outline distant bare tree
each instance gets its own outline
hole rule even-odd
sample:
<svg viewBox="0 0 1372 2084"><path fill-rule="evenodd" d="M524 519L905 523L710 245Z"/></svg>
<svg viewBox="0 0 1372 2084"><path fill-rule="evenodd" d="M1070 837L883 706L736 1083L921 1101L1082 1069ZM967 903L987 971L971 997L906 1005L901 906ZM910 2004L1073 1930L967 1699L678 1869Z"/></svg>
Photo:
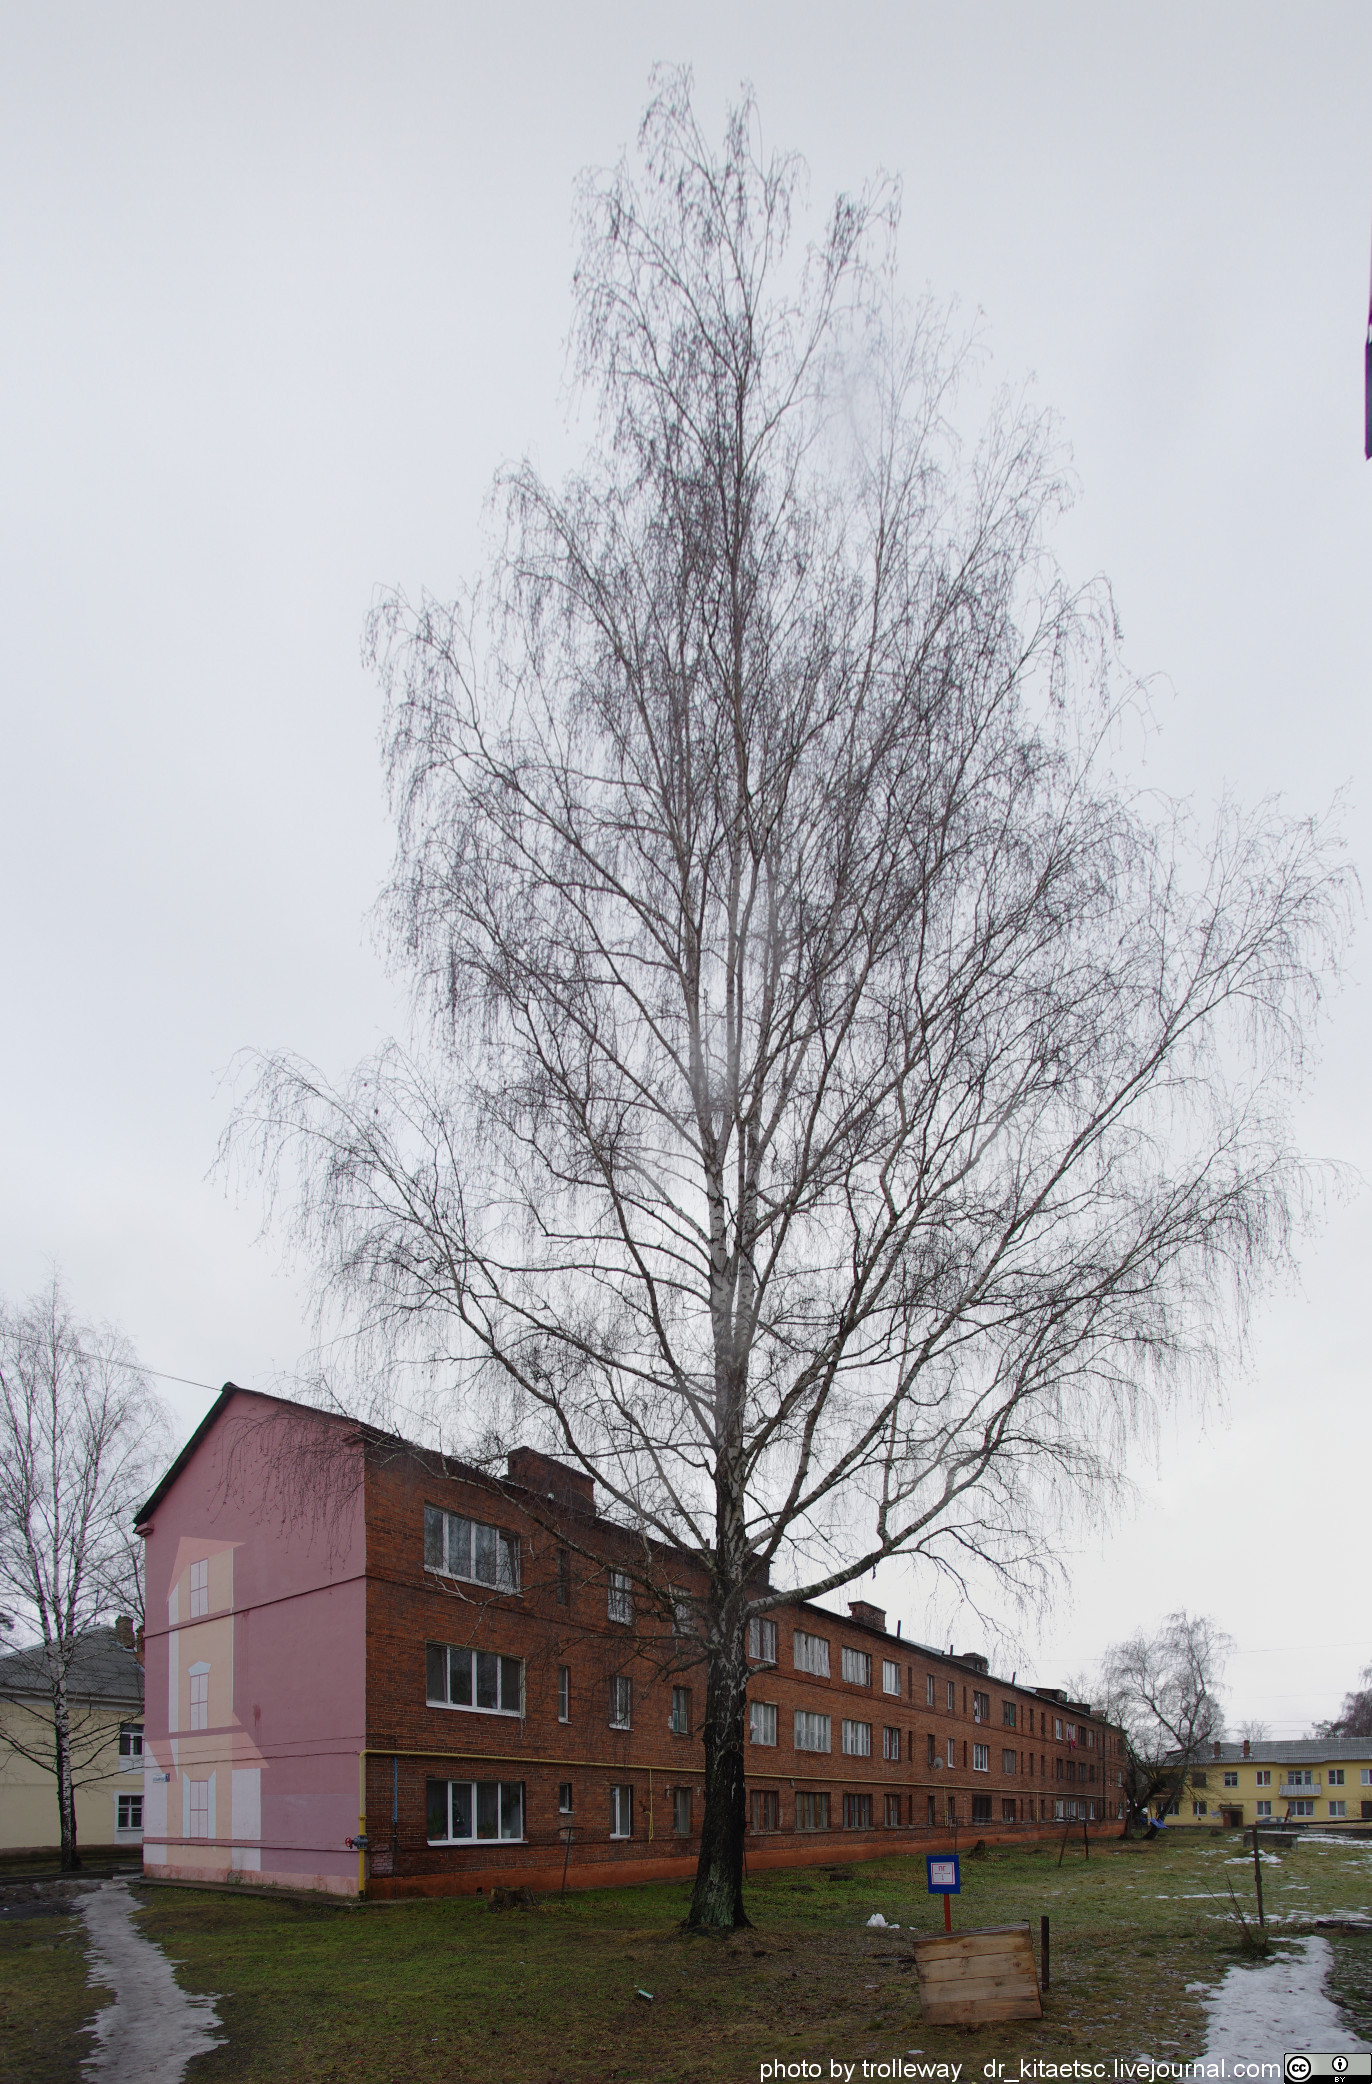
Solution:
<svg viewBox="0 0 1372 2084"><path fill-rule="evenodd" d="M76 1320L56 1277L19 1310L0 1308L0 1592L21 1633L35 1640L34 1661L47 1707L37 1711L27 1683L14 1697L29 1713L8 1715L0 1729L0 1743L55 1775L63 1869L79 1867L75 1794L83 1780L108 1769L97 1762L110 1741L109 1715L94 1713L72 1692L72 1670L83 1639L102 1620L121 1613L142 1621L142 1558L133 1535L132 1514L166 1452L169 1428L161 1405L148 1385L122 1332Z"/></svg>
<svg viewBox="0 0 1372 2084"><path fill-rule="evenodd" d="M1113 611L1105 589L1070 590L1045 548L1064 485L1046 420L1003 400L968 454L948 424L961 356L938 312L901 307L892 272L893 193L845 197L804 255L790 233L798 164L760 156L753 106L735 112L718 156L699 133L684 78L666 75L643 123L643 166L587 181L577 299L578 366L602 429L585 471L557 490L523 467L501 484L506 545L485 585L453 605L388 598L370 629L389 699L389 759L401 841L388 919L431 1022L416 1053L388 1046L339 1089L293 1056L263 1059L228 1145L280 1193L373 1382L407 1361L448 1390L443 1437L473 1456L528 1436L595 1475L612 1514L704 1564L706 1806L692 1921L741 1923L747 1622L770 1606L831 1593L896 1553L1031 1573L1050 1500L1116 1482L1129 1429L1181 1369L1203 1369L1238 1328L1255 1281L1286 1254L1303 1184L1286 1110L1347 911L1341 872L1319 828L1226 810L1210 840L1111 777Z"/></svg>
<svg viewBox="0 0 1372 2084"><path fill-rule="evenodd" d="M1271 1733L1270 1725L1267 1721L1259 1719L1248 1719L1237 1724L1237 1733L1240 1739L1250 1743L1263 1742L1269 1738Z"/></svg>
<svg viewBox="0 0 1372 2084"><path fill-rule="evenodd" d="M1372 1663L1360 1672L1361 1686L1346 1695L1340 1713L1328 1722L1316 1724L1312 1734L1318 1738L1333 1737L1348 1737L1365 1738L1372 1737Z"/></svg>
<svg viewBox="0 0 1372 2084"><path fill-rule="evenodd" d="M1126 1742L1126 1799L1131 1824L1147 1825L1176 1799L1191 1769L1201 1761L1211 1743L1224 1737L1224 1720L1219 1698L1225 1663L1234 1645L1212 1619L1180 1611L1169 1615L1152 1635L1142 1631L1109 1649L1101 1669L1107 1712L1124 1727Z"/></svg>

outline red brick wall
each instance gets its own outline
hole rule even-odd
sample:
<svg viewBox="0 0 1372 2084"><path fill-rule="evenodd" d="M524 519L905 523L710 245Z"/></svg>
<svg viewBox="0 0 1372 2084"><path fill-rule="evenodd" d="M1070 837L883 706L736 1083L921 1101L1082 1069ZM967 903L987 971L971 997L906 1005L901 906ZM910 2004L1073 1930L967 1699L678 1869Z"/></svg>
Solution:
<svg viewBox="0 0 1372 2084"><path fill-rule="evenodd" d="M691 1787L695 1831L702 1815L704 1670L692 1643L672 1631L670 1589L701 1589L699 1567L583 1514L556 1521L557 1503L472 1476L436 1474L420 1456L372 1454L367 1487L367 1814L375 1891L488 1887L494 1879L555 1886L566 1852L557 1789L573 1785L571 1882L691 1871L698 1841L673 1834L672 1789ZM778 1745L748 1747L749 1788L779 1795L780 1831L749 1839L754 1865L875 1856L929 1839L928 1802L934 1797L939 1842L946 1838L949 1796L967 1838L1053 1829L1055 1799L1090 1799L1115 1811L1117 1755L1102 1750L1105 1726L884 1632L868 1615L846 1621L815 1608L780 1608L777 1666L757 1671L749 1696L777 1705ZM525 1790L525 1841L443 1847L427 1843L425 1785L429 1778L521 1781ZM520 1541L521 1583L518 1596L444 1578L423 1568L425 1502L513 1532ZM425 1642L481 1647L525 1660L523 1717L426 1705ZM609 1619L607 1570L617 1563L654 1582L636 1590L633 1626ZM831 1716L832 1750L827 1755L796 1751L791 1737L797 1708ZM829 1640L830 1678L795 1671L791 1639L797 1626ZM830 1829L820 1833L796 1830L796 1795L811 1790L830 1795ZM610 1838L610 1788L634 1788L634 1835L625 1841ZM617 1673L632 1683L632 1729L609 1727L609 1680ZM690 1689L692 1735L677 1736L667 1727L674 1685ZM843 1718L872 1724L871 1756L842 1753ZM872 1685L844 1681L841 1653L845 1645L872 1657ZM844 1795L871 1798L871 1828L844 1828ZM558 1720L558 1666L571 1670L571 1719ZM1080 1725L1083 1741L1074 1748L1054 1736L1054 1718ZM557 1550L567 1549L569 1600L558 1603ZM883 1658L899 1668L900 1697L883 1693ZM882 1730L900 1729L900 1760L882 1757ZM900 1828L884 1827L886 1795L900 1797ZM943 1757L952 1739L954 1764L929 1768L930 1737ZM990 1747L990 1771L974 1771L972 1745ZM990 1798L990 1821L973 1821L973 1797ZM975 1720L976 1692L990 1695L990 1720ZM1005 1701L1015 1703L1016 1728L1002 1721ZM934 1678L935 1705L927 1706L927 1677Z"/></svg>

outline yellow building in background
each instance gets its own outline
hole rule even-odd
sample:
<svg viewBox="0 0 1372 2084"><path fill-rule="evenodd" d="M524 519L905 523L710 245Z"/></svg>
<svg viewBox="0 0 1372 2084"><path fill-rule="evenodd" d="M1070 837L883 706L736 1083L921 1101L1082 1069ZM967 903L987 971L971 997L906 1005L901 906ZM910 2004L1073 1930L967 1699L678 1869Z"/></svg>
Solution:
<svg viewBox="0 0 1372 2084"><path fill-rule="evenodd" d="M1372 1832L1372 1738L1333 1738L1212 1744L1210 1756L1191 1767L1181 1791L1167 1812L1168 1824L1209 1828L1291 1823L1298 1826L1366 1824Z"/></svg>
<svg viewBox="0 0 1372 2084"><path fill-rule="evenodd" d="M130 1622L90 1630L80 1638L69 1669L78 1850L127 1850L136 1858L142 1845L143 1775L143 1673ZM41 1763L53 1757L53 1720L41 1649L27 1648L0 1657L0 1857L60 1851L60 1835L55 1766Z"/></svg>

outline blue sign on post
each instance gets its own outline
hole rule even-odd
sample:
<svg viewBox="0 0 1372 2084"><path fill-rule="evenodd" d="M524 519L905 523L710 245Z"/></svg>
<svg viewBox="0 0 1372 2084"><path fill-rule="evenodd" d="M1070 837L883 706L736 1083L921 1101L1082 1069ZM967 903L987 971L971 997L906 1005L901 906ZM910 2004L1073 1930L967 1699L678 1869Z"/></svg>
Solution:
<svg viewBox="0 0 1372 2084"><path fill-rule="evenodd" d="M959 1859L956 1854L927 1855L928 1892L949 1895L960 1893L960 1874Z"/></svg>

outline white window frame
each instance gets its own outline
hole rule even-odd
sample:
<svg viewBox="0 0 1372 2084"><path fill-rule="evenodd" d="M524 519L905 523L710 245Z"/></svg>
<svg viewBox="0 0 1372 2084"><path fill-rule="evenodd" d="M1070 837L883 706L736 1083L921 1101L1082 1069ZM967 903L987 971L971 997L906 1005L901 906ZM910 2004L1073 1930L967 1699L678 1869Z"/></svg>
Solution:
<svg viewBox="0 0 1372 2084"><path fill-rule="evenodd" d="M1346 1783L1346 1769L1339 1767L1328 1768L1327 1777L1327 1785L1343 1787Z"/></svg>
<svg viewBox="0 0 1372 2084"><path fill-rule="evenodd" d="M1269 1768L1257 1772L1255 1776L1255 1784L1260 1787L1271 1787L1271 1772Z"/></svg>
<svg viewBox="0 0 1372 2084"><path fill-rule="evenodd" d="M844 1645L841 1651L841 1672L844 1682L870 1688L872 1679L872 1658L870 1654Z"/></svg>
<svg viewBox="0 0 1372 2084"><path fill-rule="evenodd" d="M950 1735L946 1740L945 1750L946 1754L946 1766L952 1770L956 1765L956 1739Z"/></svg>
<svg viewBox="0 0 1372 2084"><path fill-rule="evenodd" d="M203 1558L192 1562L189 1567L189 1599L190 1619L204 1618L209 1613L209 1558Z"/></svg>
<svg viewBox="0 0 1372 2084"><path fill-rule="evenodd" d="M749 1704L749 1743L766 1747L775 1747L777 1743L777 1706L773 1703L752 1700Z"/></svg>
<svg viewBox="0 0 1372 2084"><path fill-rule="evenodd" d="M902 1751L901 1743L902 1733L899 1726L883 1725L883 1758L890 1762L900 1762Z"/></svg>
<svg viewBox="0 0 1372 2084"><path fill-rule="evenodd" d="M973 1743L972 1748L972 1766L974 1771L990 1773L990 1744Z"/></svg>
<svg viewBox="0 0 1372 2084"><path fill-rule="evenodd" d="M116 1795L116 1831L120 1833L142 1833L143 1797L141 1793L124 1792Z"/></svg>
<svg viewBox="0 0 1372 2084"><path fill-rule="evenodd" d="M893 1660L882 1659L882 1690L885 1695L899 1698L901 1693L900 1672L900 1665Z"/></svg>
<svg viewBox="0 0 1372 2084"><path fill-rule="evenodd" d="M631 1574L611 1569L608 1573L607 1602L607 1618L619 1625L632 1626L635 1616L633 1582Z"/></svg>
<svg viewBox="0 0 1372 2084"><path fill-rule="evenodd" d="M1256 1815L1260 1818L1270 1818L1272 1814L1272 1804L1270 1800L1259 1800L1256 1804Z"/></svg>
<svg viewBox="0 0 1372 2084"><path fill-rule="evenodd" d="M831 1719L829 1715L809 1710L795 1710L793 1746L798 1751L827 1754L831 1752Z"/></svg>
<svg viewBox="0 0 1372 2084"><path fill-rule="evenodd" d="M749 1620L748 1641L748 1657L754 1662L774 1667L778 1661L778 1633L776 1620L763 1616L756 1616Z"/></svg>
<svg viewBox="0 0 1372 2084"><path fill-rule="evenodd" d="M525 1661L491 1651L479 1651L467 1647L428 1642L426 1646L426 1706L450 1711L521 1719L525 1711L524 1689ZM493 1665L497 1704L479 1703L477 1697ZM465 1701L453 1698L455 1677L466 1664L465 1689L471 1697ZM444 1697L435 1696L432 1690L436 1673L441 1669ZM506 1704L511 1689L517 1687L517 1703ZM456 1690L464 1690L460 1676Z"/></svg>
<svg viewBox="0 0 1372 2084"><path fill-rule="evenodd" d="M610 1787L610 1836L612 1840L628 1840L633 1838L633 1788L631 1784L617 1784Z"/></svg>
<svg viewBox="0 0 1372 2084"><path fill-rule="evenodd" d="M1063 1741L1063 1723L1061 1718L1054 1717L1054 1736L1057 1741Z"/></svg>
<svg viewBox="0 0 1372 2084"><path fill-rule="evenodd" d="M929 1672L926 1676L926 1705L932 1710L935 1704L935 1692L936 1682L933 1674Z"/></svg>
<svg viewBox="0 0 1372 2084"><path fill-rule="evenodd" d="M524 1782L446 1780L434 1777L426 1785L426 1842L432 1845L524 1842L526 1801ZM441 1836L428 1835L428 1788L441 1785L446 1791L446 1833ZM454 1789L463 1790L471 1829L467 1835L453 1835ZM489 1812L490 1795L483 1796L483 1790L495 1789L496 1829L482 1831L481 1825L483 1807ZM516 1833L506 1829L508 1796L512 1792L518 1796L519 1828Z"/></svg>
<svg viewBox="0 0 1372 2084"><path fill-rule="evenodd" d="M210 1664L201 1660L188 1668L188 1727L191 1732L208 1730L209 1725L209 1686Z"/></svg>
<svg viewBox="0 0 1372 2084"><path fill-rule="evenodd" d="M141 1771L143 1767L145 1724L141 1721L120 1723L117 1743L121 1771Z"/></svg>
<svg viewBox="0 0 1372 2084"><path fill-rule="evenodd" d="M570 1692L571 1672L568 1666L561 1664L558 1668L558 1722L563 1723L570 1723L571 1718L570 1707Z"/></svg>
<svg viewBox="0 0 1372 2084"><path fill-rule="evenodd" d="M188 1779L189 1798L188 1802L189 1838L209 1839L210 1834L211 1780L207 1778L202 1780Z"/></svg>
<svg viewBox="0 0 1372 2084"><path fill-rule="evenodd" d="M632 1729L632 1679L626 1674L614 1674L609 1677L609 1725L610 1729L627 1730Z"/></svg>
<svg viewBox="0 0 1372 2084"><path fill-rule="evenodd" d="M1330 1800L1328 1805L1330 1818L1347 1817L1347 1804L1346 1799Z"/></svg>
<svg viewBox="0 0 1372 2084"><path fill-rule="evenodd" d="M668 1727L673 1735L689 1738L692 1734L691 1721L691 1688L684 1686L673 1686Z"/></svg>
<svg viewBox="0 0 1372 2084"><path fill-rule="evenodd" d="M974 1724L981 1725L989 1724L991 1700L989 1693L974 1688L972 1698Z"/></svg>
<svg viewBox="0 0 1372 2084"><path fill-rule="evenodd" d="M841 1742L843 1755L859 1757L871 1757L872 1723L844 1717L841 1724Z"/></svg>
<svg viewBox="0 0 1372 2084"><path fill-rule="evenodd" d="M793 1660L795 1669L805 1671L815 1676L830 1677L829 1643L828 1639L797 1629L793 1633Z"/></svg>
<svg viewBox="0 0 1372 2084"><path fill-rule="evenodd" d="M511 1596L520 1595L520 1558L518 1537L490 1524L427 1503L424 1509L424 1569L458 1581L478 1583Z"/></svg>

